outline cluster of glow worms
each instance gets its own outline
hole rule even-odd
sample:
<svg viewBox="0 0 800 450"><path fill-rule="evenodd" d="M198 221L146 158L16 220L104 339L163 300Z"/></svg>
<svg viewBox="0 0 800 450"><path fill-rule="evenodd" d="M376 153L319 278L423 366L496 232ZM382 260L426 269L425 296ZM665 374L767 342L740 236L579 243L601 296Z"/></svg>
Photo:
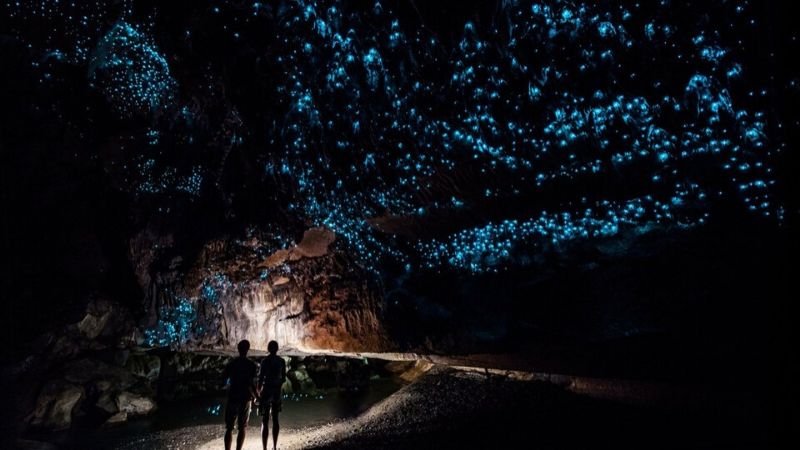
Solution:
<svg viewBox="0 0 800 450"><path fill-rule="evenodd" d="M377 270L385 257L411 268L414 263L426 268L448 267L475 272L494 270L520 260L514 255L576 239L616 235L620 230L657 224L696 225L706 220L714 200L737 196L752 212L781 222L784 210L771 194L775 182L770 160L782 146L768 139L768 120L757 104L768 91L748 88L747 69L740 60L742 50L689 3L666 0L650 2L501 1L492 20L464 23L460 39L450 43L413 18L397 15L378 0L369 9L355 10L343 0L284 0L272 3L211 1L206 13L223 18L219 34L228 34L236 42L246 42L250 24L268 24L276 31L268 63L284 78L272 80L278 104L270 105L276 125L266 141L264 175L294 187L286 207L307 223L330 227L366 267ZM107 69L102 89L122 115L153 111L172 103L175 110L182 108L172 96L174 84L167 60L140 28L119 20L93 48L95 66ZM488 204L518 203L514 216L469 221L432 239L403 243L372 228L367 219L394 215L424 222L429 215L444 210L485 211ZM754 26L748 18L749 0L707 2L708 13L725 17L732 28ZM204 180L199 169L192 181L152 181L141 184L139 192L161 193L170 186L197 193ZM476 173L478 186L457 186L444 192L434 190L439 176L453 177L465 170ZM75 50L50 48L63 54L86 55L87 41L73 38ZM626 184L630 178L630 188L595 193L595 186ZM576 191L572 199L550 195L567 185ZM549 201L546 208L519 199ZM77 30L92 30L92 19ZM20 6L16 14L33 14ZM148 137L158 143L159 132Z"/></svg>
<svg viewBox="0 0 800 450"><path fill-rule="evenodd" d="M622 203L600 202L594 209L590 208L576 214L565 212L555 214L543 212L536 218L523 221L508 220L458 232L442 242L436 241L426 243L420 246L429 268L434 268L445 263L451 266L475 272L495 270L511 258L516 246L525 241L535 244L549 244L555 246L564 241L611 236L616 235L624 225L633 227L645 224L674 223L680 226L687 226L697 222L702 223L707 215L684 223L672 210L686 201L686 193L679 193L668 203L662 203L649 196ZM698 192L695 197L702 197L704 193Z"/></svg>
<svg viewBox="0 0 800 450"><path fill-rule="evenodd" d="M159 313L158 323L152 328L145 329L144 334L145 343L149 346L158 347L164 347L183 343L199 332L202 332L196 328L197 318L196 300L185 298L178 298L176 305L162 307Z"/></svg>
<svg viewBox="0 0 800 450"><path fill-rule="evenodd" d="M377 1L373 11L354 16L343 12L340 2L297 1L283 9L285 51L276 58L289 76L282 88L289 111L283 130L285 152L278 165L296 181L301 196L294 205L315 223L326 225L347 239L368 266L387 254L405 262L409 256L371 230L364 219L383 214L422 217L448 199L421 202L419 193L432 185L431 178L464 167L475 168L488 179L503 177L501 186L487 184L483 197L503 202L566 182L576 184L606 179L611 174L647 172L650 186L621 198L594 198L588 188L582 199L556 205L557 212L533 211L527 219L511 218L457 231L445 237L414 245L424 267L450 266L475 272L494 270L512 261L514 247L617 234L622 227L656 223L690 225L705 222L709 212L695 212L713 196L741 195L750 210L780 220L784 211L769 197L773 178L768 161L775 151L766 140L764 112L738 107L731 93L743 70L716 31L698 23L669 23L672 2L662 1L657 8L642 8L633 1L593 5L565 1L505 2L498 25L488 27L466 22L461 40L451 49L420 27L405 27ZM704 178L682 168L709 163L715 172ZM745 1L720 7L732 15L742 14L749 5ZM475 197L450 197L453 208L469 207ZM659 68L681 67L673 73L656 73L645 66L651 62ZM668 80L683 72L683 81ZM429 72L450 74L447 80Z"/></svg>
<svg viewBox="0 0 800 450"><path fill-rule="evenodd" d="M176 299L174 305L167 305L161 308L158 315L158 321L153 327L145 329L144 342L149 346L163 347L183 344L195 337L202 335L205 331L198 321L198 305L202 302L214 308L218 307L220 299L224 292L233 287L233 283L224 275L217 273L206 277L201 285L199 295L195 297L169 296Z"/></svg>
<svg viewBox="0 0 800 450"><path fill-rule="evenodd" d="M93 52L90 64L91 81L95 82L107 97L111 105L123 116L150 115L164 108L171 103L174 95L175 82L171 75L167 61L147 35L126 22L117 22L100 41ZM153 130L148 133L150 140L157 138L157 132Z"/></svg>
<svg viewBox="0 0 800 450"><path fill-rule="evenodd" d="M203 180L203 172L201 167L197 166L192 167L191 172L185 175L180 175L175 168L158 166L156 160L152 158L140 158L136 163L137 171L137 182L133 183L136 187L135 192L139 194L160 194L168 191L170 188L178 192L183 192L196 196L199 192L201 188Z"/></svg>

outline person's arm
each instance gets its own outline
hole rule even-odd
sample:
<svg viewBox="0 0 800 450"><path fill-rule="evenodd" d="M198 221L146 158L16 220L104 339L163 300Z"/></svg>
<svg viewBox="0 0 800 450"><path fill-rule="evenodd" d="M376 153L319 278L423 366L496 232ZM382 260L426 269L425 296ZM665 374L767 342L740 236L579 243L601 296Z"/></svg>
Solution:
<svg viewBox="0 0 800 450"><path fill-rule="evenodd" d="M282 357L281 359L281 363L282 361L281 368L281 386L282 386L286 379L286 364L284 359Z"/></svg>
<svg viewBox="0 0 800 450"><path fill-rule="evenodd" d="M262 359L261 363L259 365L259 369L257 387L257 392L260 394L264 384L264 378L266 374L265 365L265 359Z"/></svg>
<svg viewBox="0 0 800 450"><path fill-rule="evenodd" d="M230 376L230 363L228 363L224 368L223 370L222 377L220 381L220 388L223 389L227 384L227 382Z"/></svg>
<svg viewBox="0 0 800 450"><path fill-rule="evenodd" d="M264 384L266 380L267 374L267 360L265 357L258 366L258 391L260 395L262 389L264 389Z"/></svg>
<svg viewBox="0 0 800 450"><path fill-rule="evenodd" d="M259 390L257 384L258 364L253 363L252 368L252 373L249 382L251 397L252 400L257 400L259 394Z"/></svg>

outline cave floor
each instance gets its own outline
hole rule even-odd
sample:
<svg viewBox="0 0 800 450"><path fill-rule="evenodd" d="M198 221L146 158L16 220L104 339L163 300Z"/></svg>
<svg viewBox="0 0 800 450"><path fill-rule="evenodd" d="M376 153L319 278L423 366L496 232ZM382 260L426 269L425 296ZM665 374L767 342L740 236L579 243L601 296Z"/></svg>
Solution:
<svg viewBox="0 0 800 450"><path fill-rule="evenodd" d="M535 381L517 381L497 376L435 366L425 375L374 405L358 416L300 428L284 419L278 447L285 450L305 448L332 449L388 448L392 449L493 448L613 448L618 449L665 448L770 448L767 421L758 410L732 412L719 408L712 410L642 407L595 399L569 392L552 384ZM150 449L221 449L224 429L220 424L191 426L160 432L128 442L120 448L127 450ZM251 421L245 445L246 450L261 448L258 421Z"/></svg>
<svg viewBox="0 0 800 450"><path fill-rule="evenodd" d="M224 394L205 395L177 401L163 403L153 415L132 420L114 427L96 429L78 428L51 436L43 435L41 439L52 442L60 449L103 450L114 448L139 449L189 449L196 448L216 436L221 436L224 431L223 423L225 398ZM321 391L317 394L291 395L284 402L283 421L297 429L309 429L334 421L357 416L376 403L396 392L400 386L392 379L382 378L370 381L368 389L346 392L335 390ZM254 407L250 417L251 426L261 424ZM258 427L250 431L252 436L258 436Z"/></svg>

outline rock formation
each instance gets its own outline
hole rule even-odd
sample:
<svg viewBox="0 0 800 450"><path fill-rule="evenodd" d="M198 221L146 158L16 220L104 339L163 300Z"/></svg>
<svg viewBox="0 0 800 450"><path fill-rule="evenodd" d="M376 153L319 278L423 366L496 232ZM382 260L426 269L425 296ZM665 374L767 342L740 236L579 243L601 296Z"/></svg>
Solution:
<svg viewBox="0 0 800 450"><path fill-rule="evenodd" d="M381 351L391 347L382 320L383 306L380 291L346 255L334 248L335 235L325 228L311 228L305 232L300 244L264 255L258 242L241 243L230 239L212 241L203 247L194 263L185 270L181 269L183 258L175 258L165 272L158 272L152 246L136 244L146 238L141 235L131 243L131 257L137 268L138 278L146 295L144 305L150 318L143 327L152 337L148 344L177 345L184 349L212 349L231 350L241 338L250 340L252 348L265 350L269 340L276 340L285 348L308 351L322 350L345 351ZM169 316L177 308L184 308L185 316Z"/></svg>

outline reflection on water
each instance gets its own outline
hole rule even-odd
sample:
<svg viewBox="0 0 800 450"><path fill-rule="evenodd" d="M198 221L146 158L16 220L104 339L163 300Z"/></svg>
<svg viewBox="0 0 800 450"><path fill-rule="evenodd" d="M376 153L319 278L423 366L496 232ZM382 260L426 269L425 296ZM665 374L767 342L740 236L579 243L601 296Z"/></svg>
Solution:
<svg viewBox="0 0 800 450"><path fill-rule="evenodd" d="M200 425L224 425L225 394L194 398L178 402L160 404L159 410L149 417L133 420L117 427L88 431L73 431L63 436L60 443L68 447L87 449L110 449L159 431L171 430ZM400 386L388 379L381 379L370 382L369 389L346 392L333 390L321 396L295 396L284 399L283 410L281 414L281 426L288 428L299 428L326 423L332 420L356 416L367 409L372 405L395 392ZM254 407L250 417L250 425L261 423Z"/></svg>

